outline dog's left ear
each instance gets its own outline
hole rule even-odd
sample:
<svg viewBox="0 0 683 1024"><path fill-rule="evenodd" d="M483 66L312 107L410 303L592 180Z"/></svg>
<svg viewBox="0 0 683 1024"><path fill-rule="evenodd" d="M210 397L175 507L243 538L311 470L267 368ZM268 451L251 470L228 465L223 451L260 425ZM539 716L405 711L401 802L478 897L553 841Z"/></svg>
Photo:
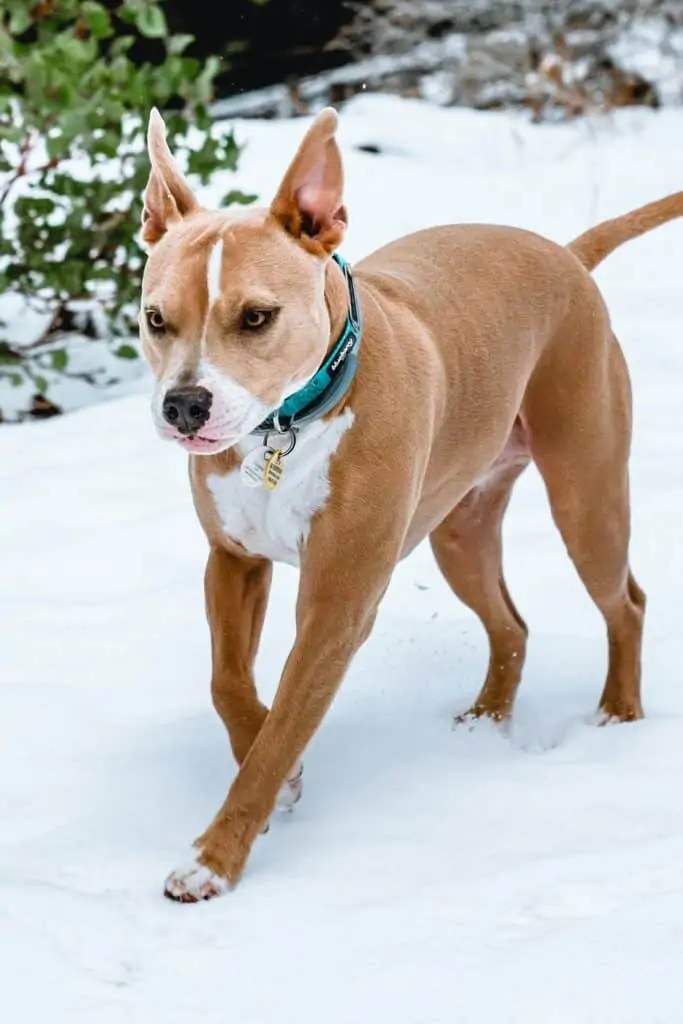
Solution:
<svg viewBox="0 0 683 1024"><path fill-rule="evenodd" d="M270 209L272 214L289 233L315 251L331 253L338 247L344 236L347 223L347 212L343 202L343 171L341 155L335 136L339 118L333 108L327 107L318 114L305 136L281 184Z"/></svg>
<svg viewBox="0 0 683 1024"><path fill-rule="evenodd" d="M199 208L199 204L180 171L171 153L166 140L166 127L158 110L154 107L150 114L147 139L148 150L151 166L151 173L144 195L144 207L142 217L142 241L150 246L159 241L173 222L177 222Z"/></svg>

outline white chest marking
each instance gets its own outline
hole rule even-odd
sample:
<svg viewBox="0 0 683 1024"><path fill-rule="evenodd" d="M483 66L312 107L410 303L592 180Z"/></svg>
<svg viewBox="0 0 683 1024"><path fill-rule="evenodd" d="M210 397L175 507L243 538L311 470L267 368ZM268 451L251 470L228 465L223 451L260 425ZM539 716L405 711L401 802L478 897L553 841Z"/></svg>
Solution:
<svg viewBox="0 0 683 1024"><path fill-rule="evenodd" d="M242 481L239 468L223 476L213 475L207 479L226 535L238 542L251 553L295 566L299 565L299 545L307 538L313 514L324 506L329 496L329 462L343 435L353 422L353 411L346 410L331 421L317 422L305 428L298 437L295 449L284 461L284 473L274 492L261 488L247 488ZM250 438L239 446L243 455L263 444L263 438Z"/></svg>

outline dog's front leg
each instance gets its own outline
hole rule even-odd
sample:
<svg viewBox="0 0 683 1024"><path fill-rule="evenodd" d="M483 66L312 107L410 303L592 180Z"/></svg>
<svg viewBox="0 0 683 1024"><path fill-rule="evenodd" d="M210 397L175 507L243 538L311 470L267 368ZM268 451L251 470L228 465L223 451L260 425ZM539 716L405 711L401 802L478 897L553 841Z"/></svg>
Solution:
<svg viewBox="0 0 683 1024"><path fill-rule="evenodd" d="M227 730L235 759L238 765L242 764L269 711L259 700L254 679L254 665L265 617L272 574L272 565L269 561L245 557L220 547L213 547L210 553L205 574L206 611L211 635L212 663L211 691L214 705ZM302 765L296 764L278 798L278 805L283 809L291 809L302 793Z"/></svg>
<svg viewBox="0 0 683 1024"><path fill-rule="evenodd" d="M194 863L168 877L165 894L179 901L193 902L222 894L238 881L254 841L268 820L281 789L322 720L357 649L369 635L380 602L402 548L406 525L392 507L393 519L368 522L366 516L351 512L326 511L316 519L303 556L295 642L287 661L272 707L239 769L225 803L210 826L195 844L197 851Z"/></svg>
<svg viewBox="0 0 683 1024"><path fill-rule="evenodd" d="M210 552L205 575L206 612L211 634L212 666L211 688L214 705L227 730L234 756L239 765L243 762L267 714L267 708L259 701L253 677L254 663L264 621L272 573L271 562L241 557L216 546Z"/></svg>

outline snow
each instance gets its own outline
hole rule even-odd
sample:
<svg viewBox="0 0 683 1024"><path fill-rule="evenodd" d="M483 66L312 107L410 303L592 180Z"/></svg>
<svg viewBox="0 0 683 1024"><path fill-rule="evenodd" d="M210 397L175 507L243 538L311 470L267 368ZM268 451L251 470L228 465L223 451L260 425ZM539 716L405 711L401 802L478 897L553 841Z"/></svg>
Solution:
<svg viewBox="0 0 683 1024"><path fill-rule="evenodd" d="M0 600L2 616L0 699L0 984L4 1020L29 1023L46 1014L56 1024L220 1024L340 1024L387 1021L397 1024L676 1024L683 996L683 718L680 525L683 500L683 301L680 288L683 224L672 224L620 250L598 272L632 371L635 398L633 566L649 597L644 662L645 722L601 729L589 724L603 683L607 652L601 620L581 588L552 526L541 484L531 470L519 483L506 523L507 582L532 631L527 668L509 736L488 727L452 730L451 715L467 707L482 681L488 651L479 624L448 592L425 545L398 568L375 629L306 756L303 799L258 840L240 888L213 903L184 907L162 899L161 884L217 810L234 770L224 731L209 702L209 643L201 598L205 543L191 506L184 455L154 435L147 394L134 394L54 420L0 429ZM517 116L434 109L420 102L365 96L349 105L341 123L352 228L343 253L352 260L398 234L436 222L474 220L513 222L567 241L593 222L680 188L682 110L632 111L587 125L531 127ZM267 197L299 140L305 122L239 122L238 135L247 143L239 178L218 175L204 199L241 184ZM297 571L279 566L257 669L261 691L270 700L292 637ZM357 151L367 143L381 146L380 156Z"/></svg>

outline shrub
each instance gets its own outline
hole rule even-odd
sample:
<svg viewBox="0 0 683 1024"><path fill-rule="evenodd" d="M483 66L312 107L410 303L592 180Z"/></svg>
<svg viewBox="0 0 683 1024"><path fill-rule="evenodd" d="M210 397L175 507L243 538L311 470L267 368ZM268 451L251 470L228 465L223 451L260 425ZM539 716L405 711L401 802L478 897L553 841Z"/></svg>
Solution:
<svg viewBox="0 0 683 1024"><path fill-rule="evenodd" d="M147 114L153 104L166 109L169 141L190 174L205 184L216 169L235 170L240 151L232 134L213 132L207 109L221 61L215 56L200 62L184 54L193 37L169 33L163 8L157 0L0 0L0 322L0 410L0 418L14 418L58 411L52 395L70 379L101 387L117 379L121 361L137 358L135 319L143 260L138 244L142 194L149 170L143 141ZM103 365L90 366L93 356L74 355L67 343L69 332L105 340ZM157 60L136 63L135 50L142 40L156 42ZM223 202L248 201L252 198L232 192ZM23 398L12 403L10 383ZM17 298L21 295L21 324L16 319Z"/></svg>

